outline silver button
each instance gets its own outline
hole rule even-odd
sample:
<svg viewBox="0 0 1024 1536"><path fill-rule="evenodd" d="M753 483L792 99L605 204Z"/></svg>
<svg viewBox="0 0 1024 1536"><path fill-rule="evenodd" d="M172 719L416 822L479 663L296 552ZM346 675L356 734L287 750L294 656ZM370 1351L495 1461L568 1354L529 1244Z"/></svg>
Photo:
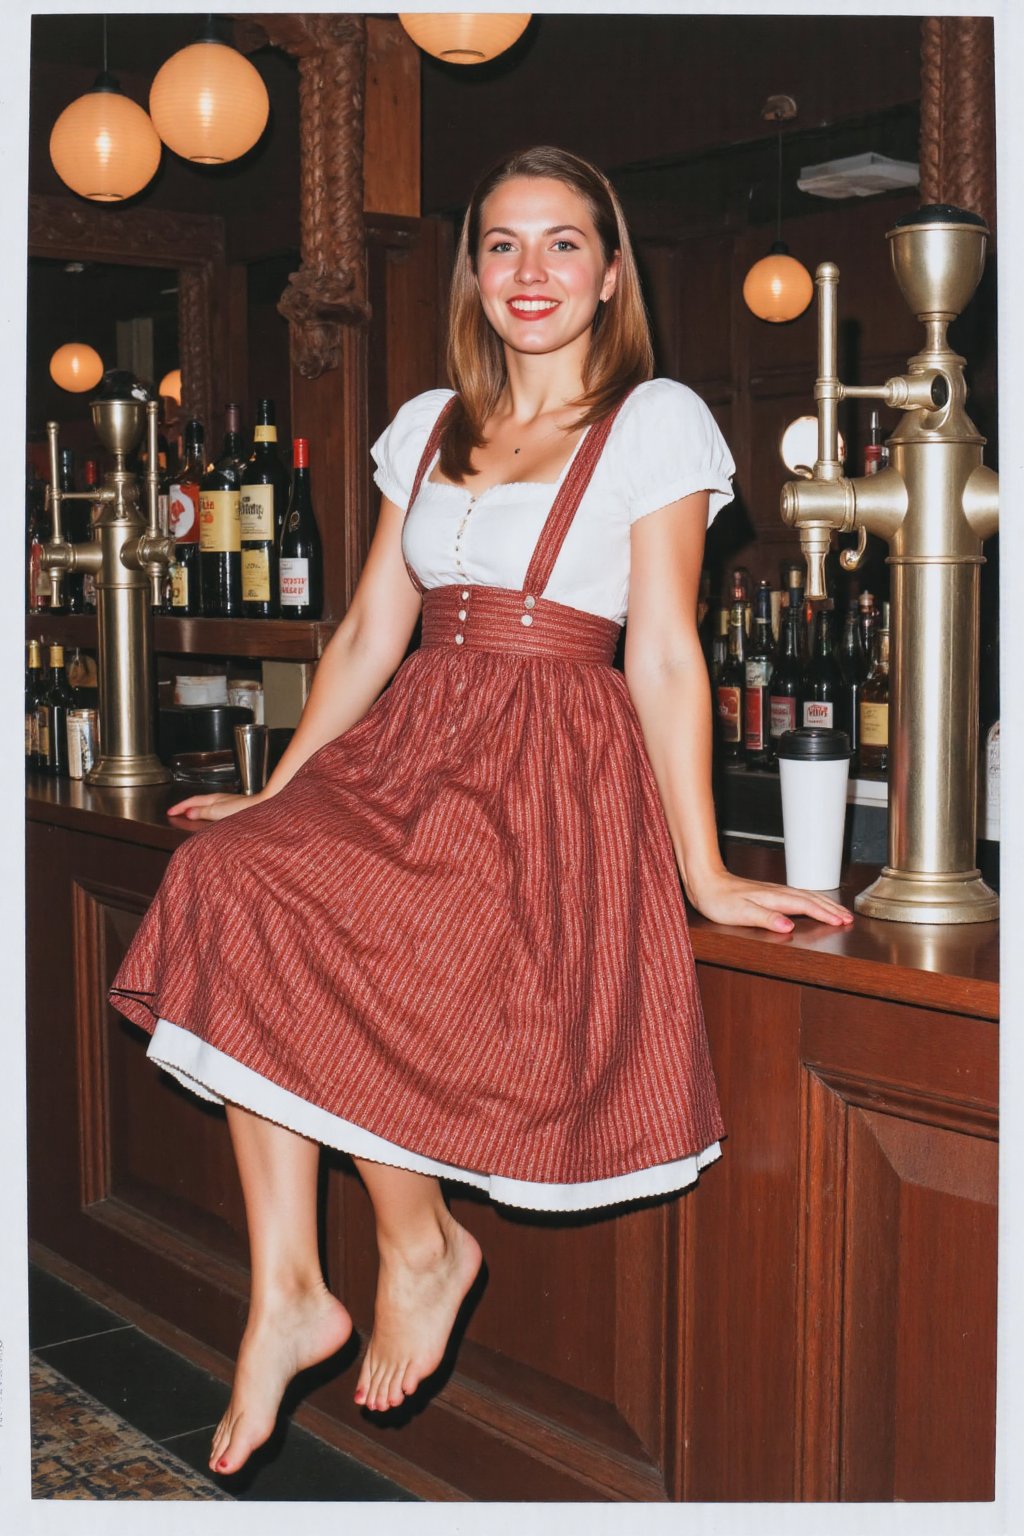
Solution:
<svg viewBox="0 0 1024 1536"><path fill-rule="evenodd" d="M457 644L464 644L464 635L460 632L455 634L455 640Z"/></svg>
<svg viewBox="0 0 1024 1536"><path fill-rule="evenodd" d="M533 620L533 616L529 613L521 615L521 623L526 626L532 625Z"/></svg>
<svg viewBox="0 0 1024 1536"><path fill-rule="evenodd" d="M465 621L467 617L467 612L465 608L459 610L458 616L461 621Z"/></svg>
<svg viewBox="0 0 1024 1536"><path fill-rule="evenodd" d="M524 606L531 609L535 606L536 600L532 595L527 595L524 599Z"/></svg>
<svg viewBox="0 0 1024 1536"><path fill-rule="evenodd" d="M470 594L468 590L463 590L461 594L462 599L464 600L468 599Z"/></svg>

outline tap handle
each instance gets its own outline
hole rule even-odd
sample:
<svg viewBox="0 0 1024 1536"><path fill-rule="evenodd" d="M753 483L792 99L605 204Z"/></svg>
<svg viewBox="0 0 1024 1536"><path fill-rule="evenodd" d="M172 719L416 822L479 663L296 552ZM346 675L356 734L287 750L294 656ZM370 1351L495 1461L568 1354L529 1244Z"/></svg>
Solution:
<svg viewBox="0 0 1024 1536"><path fill-rule="evenodd" d="M845 572L853 572L859 569L862 564L867 552L867 527L862 523L858 529L857 545L852 549L843 549L839 555L840 565Z"/></svg>
<svg viewBox="0 0 1024 1536"><path fill-rule="evenodd" d="M62 498L60 488L58 439L59 425L54 420L46 423L49 453L50 483L47 489L47 498L52 524L52 539L59 542L62 538L61 509Z"/></svg>
<svg viewBox="0 0 1024 1536"><path fill-rule="evenodd" d="M818 292L818 377L815 389L818 412L818 458L814 468L814 478L827 481L837 479L842 473L838 450L838 406L842 389L838 377L838 293L839 269L834 262L822 262L816 269L815 282Z"/></svg>
<svg viewBox="0 0 1024 1536"><path fill-rule="evenodd" d="M823 523L811 523L800 528L800 542L807 570L806 597L813 600L824 599L827 595L825 577L825 562L831 546L831 526Z"/></svg>

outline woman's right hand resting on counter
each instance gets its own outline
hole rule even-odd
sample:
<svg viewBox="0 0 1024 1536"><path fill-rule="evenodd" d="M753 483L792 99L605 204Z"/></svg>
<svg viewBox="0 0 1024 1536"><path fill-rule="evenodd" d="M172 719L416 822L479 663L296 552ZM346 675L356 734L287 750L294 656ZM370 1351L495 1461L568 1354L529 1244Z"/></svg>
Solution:
<svg viewBox="0 0 1024 1536"><path fill-rule="evenodd" d="M190 820L219 820L271 798L264 792L246 796L238 793L217 792L191 796L167 808L167 815L180 815Z"/></svg>

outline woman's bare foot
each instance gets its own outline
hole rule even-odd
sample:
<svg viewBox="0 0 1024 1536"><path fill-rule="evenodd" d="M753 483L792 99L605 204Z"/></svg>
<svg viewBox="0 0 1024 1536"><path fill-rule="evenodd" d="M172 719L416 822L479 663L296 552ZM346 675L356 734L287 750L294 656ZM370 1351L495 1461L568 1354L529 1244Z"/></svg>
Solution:
<svg viewBox="0 0 1024 1536"><path fill-rule="evenodd" d="M285 1389L295 1374L331 1356L347 1341L353 1326L347 1309L322 1285L296 1296L265 1303L260 1309L251 1309L240 1348L229 1406L214 1435L209 1463L212 1470L225 1476L237 1471L256 1447L264 1443L273 1431Z"/></svg>
<svg viewBox="0 0 1024 1536"><path fill-rule="evenodd" d="M374 1412L395 1407L440 1365L457 1313L480 1268L483 1256L477 1241L446 1212L433 1242L381 1252L373 1332L362 1366L354 1402Z"/></svg>

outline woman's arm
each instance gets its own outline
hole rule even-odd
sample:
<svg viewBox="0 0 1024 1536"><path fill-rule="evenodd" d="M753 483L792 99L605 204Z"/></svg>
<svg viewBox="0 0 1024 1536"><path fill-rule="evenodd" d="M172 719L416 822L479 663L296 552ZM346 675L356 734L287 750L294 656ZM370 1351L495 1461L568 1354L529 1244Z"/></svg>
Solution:
<svg viewBox="0 0 1024 1536"><path fill-rule="evenodd" d="M401 550L402 509L383 497L374 537L349 608L316 665L312 686L294 735L263 790L258 795L216 794L192 796L169 807L169 814L183 814L189 819L219 819L266 800L282 789L309 757L363 717L401 663L421 609L421 596L410 581Z"/></svg>
<svg viewBox="0 0 1024 1536"><path fill-rule="evenodd" d="M698 492L639 518L632 526L629 603L625 647L625 677L640 723L661 797L684 888L691 903L712 921L790 931L794 926L786 913L798 913L838 925L853 920L850 911L820 894L741 878L727 872L719 851L711 784L713 714L706 666L697 635L696 612L708 509L708 492Z"/></svg>

